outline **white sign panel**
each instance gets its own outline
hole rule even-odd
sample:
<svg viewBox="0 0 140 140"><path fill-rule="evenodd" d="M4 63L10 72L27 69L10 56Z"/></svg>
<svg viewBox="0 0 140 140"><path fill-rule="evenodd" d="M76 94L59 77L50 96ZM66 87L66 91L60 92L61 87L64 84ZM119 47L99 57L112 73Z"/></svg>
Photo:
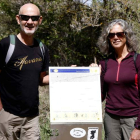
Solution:
<svg viewBox="0 0 140 140"><path fill-rule="evenodd" d="M100 80L100 74L99 67L51 67L49 68L50 88L50 122L102 122L102 111L101 101Z"/></svg>

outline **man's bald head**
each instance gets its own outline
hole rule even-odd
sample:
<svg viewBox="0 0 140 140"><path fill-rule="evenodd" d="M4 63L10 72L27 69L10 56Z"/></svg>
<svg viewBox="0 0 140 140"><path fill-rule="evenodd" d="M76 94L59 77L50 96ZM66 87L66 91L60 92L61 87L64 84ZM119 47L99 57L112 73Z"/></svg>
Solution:
<svg viewBox="0 0 140 140"><path fill-rule="evenodd" d="M29 12L30 10L30 15L40 15L40 11L38 7L34 4L30 3L26 3L28 4L25 4L21 7L19 11L19 15L23 14L27 15L26 14L27 11L29 14L28 10Z"/></svg>
<svg viewBox="0 0 140 140"><path fill-rule="evenodd" d="M19 15L16 15L16 19L18 24L20 25L21 29L20 35L21 34L28 35L33 36L35 32L38 28L38 27L42 22L42 16L40 15L40 11L38 7L35 5L31 3L26 3L28 4L25 4L21 7L19 11Z"/></svg>

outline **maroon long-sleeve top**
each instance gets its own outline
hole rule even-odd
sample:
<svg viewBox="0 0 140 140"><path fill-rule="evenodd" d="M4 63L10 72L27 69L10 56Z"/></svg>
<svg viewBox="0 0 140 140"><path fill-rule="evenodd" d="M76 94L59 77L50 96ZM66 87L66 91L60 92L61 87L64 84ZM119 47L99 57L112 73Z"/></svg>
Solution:
<svg viewBox="0 0 140 140"><path fill-rule="evenodd" d="M111 55L108 59L106 72L105 69L105 60L102 60L100 63L102 68L101 77L101 83L102 99L103 101L106 97L106 105L105 110L106 112L120 116L126 116L130 117L137 116L138 118L136 122L137 125L140 125L140 55L137 56L136 63L136 68L135 68L133 56L134 56L134 52L130 52L119 64L117 60L116 61L115 55ZM137 67L137 71L136 69Z"/></svg>

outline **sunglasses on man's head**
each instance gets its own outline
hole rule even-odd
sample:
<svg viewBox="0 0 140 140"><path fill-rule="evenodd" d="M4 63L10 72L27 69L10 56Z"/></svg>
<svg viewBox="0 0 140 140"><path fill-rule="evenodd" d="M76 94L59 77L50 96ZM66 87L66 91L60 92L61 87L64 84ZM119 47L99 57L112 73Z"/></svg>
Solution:
<svg viewBox="0 0 140 140"><path fill-rule="evenodd" d="M34 21L38 21L40 17L41 16L34 16L22 15L18 15L20 16L22 20L27 21L31 18L33 22Z"/></svg>
<svg viewBox="0 0 140 140"><path fill-rule="evenodd" d="M115 35L120 38L123 38L125 36L125 32L118 32L116 33L110 33L108 34L108 38L111 39L115 37Z"/></svg>

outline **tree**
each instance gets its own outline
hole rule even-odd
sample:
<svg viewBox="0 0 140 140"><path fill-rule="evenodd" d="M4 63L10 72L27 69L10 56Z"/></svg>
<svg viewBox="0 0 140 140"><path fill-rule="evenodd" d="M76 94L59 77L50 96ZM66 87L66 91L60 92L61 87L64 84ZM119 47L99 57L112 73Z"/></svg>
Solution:
<svg viewBox="0 0 140 140"><path fill-rule="evenodd" d="M140 34L139 30L140 30L139 26L140 16L140 2L137 0L132 1L128 0L93 0L93 5L89 6L83 4L72 0L25 0L27 1L19 0L20 1L12 0L13 1L7 0L0 0L0 13L1 17L0 24L0 32L1 30L0 38L1 38L10 34L17 34L19 31L19 27L16 22L15 17L21 5L25 3L30 2L37 4L41 10L41 14L43 15L43 22L36 34L36 37L43 41L49 49L50 55L50 61L51 65L64 66L74 64L88 66L92 61L93 63L95 56L98 61L102 58L104 54L101 54L96 44L97 40L99 36L103 26L111 20L117 18L121 18L128 21L133 27L139 38Z"/></svg>

